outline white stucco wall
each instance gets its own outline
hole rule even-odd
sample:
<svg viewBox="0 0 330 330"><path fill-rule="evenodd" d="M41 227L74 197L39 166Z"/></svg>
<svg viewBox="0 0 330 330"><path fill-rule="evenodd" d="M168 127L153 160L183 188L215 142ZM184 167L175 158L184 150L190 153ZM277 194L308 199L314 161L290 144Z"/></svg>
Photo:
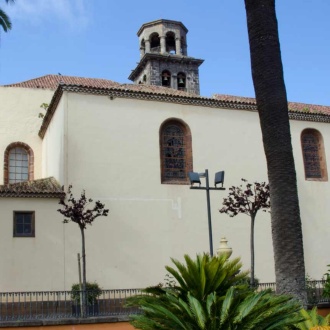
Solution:
<svg viewBox="0 0 330 330"><path fill-rule="evenodd" d="M211 175L219 170L226 170L225 187L240 184L241 177L253 180L267 180L266 168L258 117L255 112L206 108L118 98L112 101L103 96L68 94L68 182L73 184L77 192L84 188L90 196L101 199L111 210L108 219L99 219L88 232L89 269L91 278L110 288L143 286L164 278L163 265L168 264L170 256L180 258L185 253L193 254L208 250L208 234L205 196L203 192L191 191L188 186L160 184L159 128L163 121L169 118L180 118L190 126L192 137L194 170L200 172L208 168ZM314 229L310 228L309 212L316 210L315 206L308 206L310 195L315 199L316 192L327 192L328 182L305 182L300 147L300 132L311 123L294 121L292 125L296 162L300 163L297 167L299 187L301 193L302 215L305 240L306 266L308 273L316 278L320 278L327 263L325 252L320 252L314 243L315 236L325 224L329 210L325 207L320 213L320 206ZM234 256L241 256L245 268L249 268L249 218L243 215L231 218L217 212L227 192L211 192L214 246L215 250L221 237L226 236L234 251ZM256 230L256 273L261 281L274 281L274 275L270 222L270 214L261 212L257 217ZM324 124L313 123L313 127L321 130L326 147L330 142ZM325 228L322 235L318 234L320 245L326 244L329 231ZM315 253L322 253L316 262Z"/></svg>
<svg viewBox="0 0 330 330"><path fill-rule="evenodd" d="M163 121L171 117L183 119L191 127L194 171L202 172L207 167L211 175L219 170L226 170L225 187L240 184L241 176L252 181L268 180L258 117L255 112L206 108L146 101L119 99L111 101L107 97L86 95L70 94L68 118L68 178L78 191L84 187L91 196L100 198L110 209L110 216L92 228L90 242L99 241L109 243L91 247L93 269L98 269L95 276L101 282L106 281L107 273L111 278L111 287L120 287L124 283L132 287L142 284L149 285L153 279L164 279L163 265L169 263L169 256L182 257L183 253L192 254L208 250L208 235L206 211L206 200L203 192L191 191L188 186L160 184L159 127ZM328 264L327 255L330 233L328 223L329 208L326 202L329 191L329 182L313 182L305 180L300 143L301 130L310 127L317 129L322 133L326 150L330 143L329 124L292 121L291 126L294 151L296 162L304 236L307 274L317 279L321 278ZM217 212L227 192L211 192L214 245L216 249L221 236L226 236L234 251L234 256L241 256L245 268L249 268L249 218L243 215L231 218ZM270 214L259 212L256 225L256 275L263 281L274 281L270 220ZM100 267L98 256L106 246L107 258ZM144 273L152 264L152 272Z"/></svg>
<svg viewBox="0 0 330 330"><path fill-rule="evenodd" d="M55 177L62 186L66 183L65 179L66 153L66 132L67 128L66 111L66 94L64 93L57 107L57 109L49 125L45 135L42 141L42 169L43 177Z"/></svg>
<svg viewBox="0 0 330 330"><path fill-rule="evenodd" d="M116 98L112 100L105 96L65 93L43 139L42 160L43 176L53 176L65 185L72 184L77 195L85 188L88 197L101 200L110 210L108 218L98 218L86 232L87 258L87 276L89 281L97 281L104 289L142 287L163 281L165 276L164 265L170 264L170 256L181 259L184 253L193 254L209 251L208 230L205 192L190 190L188 185L177 185L161 184L160 175L159 127L168 118L179 118L189 125L191 131L194 171L201 172L209 168L211 184L215 172L225 169L225 188L240 184L242 176L252 182L268 180L258 116L256 112L209 108L130 99ZM54 268L54 275L44 281L42 276L28 284L22 279L11 282L14 271L23 273L26 262L16 263L4 272L3 285L18 290L32 290L69 289L72 283L77 282L77 254L80 250L81 238L77 225L72 223L63 225L57 211L57 202L38 199L33 206L37 212L47 214L47 226L37 229L35 240L13 239L12 234L2 244L16 244L9 256L3 256L6 263L18 253L23 243L27 251L44 261L49 252L56 257L56 270L53 263L35 263L29 274L42 274ZM305 181L300 142L301 131L306 128L317 128L323 136L326 155L329 161L330 132L327 124L298 121L291 121L292 139L296 164L303 227L306 268L309 275L317 279L321 278L329 262L327 253L329 249L330 227L328 223L330 211L326 198L329 194L329 183ZM218 247L221 236L226 236L233 251L233 257L241 256L244 270L250 268L249 236L250 224L248 216L242 215L232 218L218 212L221 207L222 199L228 195L227 191L211 191L214 250ZM271 237L270 217L268 213L260 212L257 217L255 238L256 262L256 276L263 282L274 281L273 255ZM5 218L12 222L12 210L24 206L25 199L5 205ZM44 230L48 238L47 242L39 237Z"/></svg>
<svg viewBox="0 0 330 330"><path fill-rule="evenodd" d="M39 107L43 103L49 103L51 99L53 92L49 90L11 87L6 87L0 86L0 100L1 104L0 109L1 116L0 135L0 153L2 158L4 153L4 152L8 145L14 142L23 142L27 144L33 149L34 155L34 178L36 179L41 178L42 172L41 168L42 158L42 151L41 146L42 140L39 138L38 133L42 120L42 119L37 116L45 111ZM0 172L0 183L3 184L3 169Z"/></svg>
<svg viewBox="0 0 330 330"><path fill-rule="evenodd" d="M0 292L23 291L64 290L64 285L65 272L64 263L64 238L63 225L61 221L61 216L55 211L58 207L58 199L23 198L0 198L0 211L1 231L0 248L2 252L0 256L1 269L0 274ZM35 237L13 237L13 211L35 211Z"/></svg>
<svg viewBox="0 0 330 330"><path fill-rule="evenodd" d="M324 145L325 157L327 161L328 176L330 168L330 135L329 124L298 121L291 121L291 131L297 176L298 187L303 234L306 269L307 274L314 279L320 279L327 270L327 266L329 262L330 236L330 205L328 201L330 194L330 185L328 181L309 181L305 180L305 174L304 170L300 136L302 131L307 128L317 129L322 134Z"/></svg>

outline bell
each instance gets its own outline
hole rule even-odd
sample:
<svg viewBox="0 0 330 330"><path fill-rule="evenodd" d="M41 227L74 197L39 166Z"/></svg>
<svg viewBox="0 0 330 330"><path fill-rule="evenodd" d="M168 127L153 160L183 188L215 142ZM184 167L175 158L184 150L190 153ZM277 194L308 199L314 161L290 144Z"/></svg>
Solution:
<svg viewBox="0 0 330 330"><path fill-rule="evenodd" d="M181 78L179 78L179 85L184 85L184 80Z"/></svg>
<svg viewBox="0 0 330 330"><path fill-rule="evenodd" d="M164 81L168 81L168 76L166 74L163 78Z"/></svg>

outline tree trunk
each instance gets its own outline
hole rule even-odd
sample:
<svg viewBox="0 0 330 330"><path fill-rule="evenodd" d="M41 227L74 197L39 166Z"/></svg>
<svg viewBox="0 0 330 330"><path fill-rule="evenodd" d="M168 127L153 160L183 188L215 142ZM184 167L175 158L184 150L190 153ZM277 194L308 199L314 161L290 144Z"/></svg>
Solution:
<svg viewBox="0 0 330 330"><path fill-rule="evenodd" d="M85 245L85 241L84 228L80 227L81 234L82 238L82 256L83 276L82 293L83 315L82 315L83 317L87 315L87 304L86 285L86 264Z"/></svg>
<svg viewBox="0 0 330 330"><path fill-rule="evenodd" d="M254 214L255 215L251 215L251 222L250 241L250 246L251 262L251 266L250 283L250 287L253 288L255 284L254 265L255 265L254 258L254 229L255 219L256 215Z"/></svg>
<svg viewBox="0 0 330 330"><path fill-rule="evenodd" d="M252 74L263 139L264 148L267 161L268 175L270 187L272 233L275 263L276 282L277 292L294 294L304 305L306 300L305 287L305 270L302 234L295 169L291 140L286 91L284 82L277 23L275 8L275 0L245 0L251 59Z"/></svg>

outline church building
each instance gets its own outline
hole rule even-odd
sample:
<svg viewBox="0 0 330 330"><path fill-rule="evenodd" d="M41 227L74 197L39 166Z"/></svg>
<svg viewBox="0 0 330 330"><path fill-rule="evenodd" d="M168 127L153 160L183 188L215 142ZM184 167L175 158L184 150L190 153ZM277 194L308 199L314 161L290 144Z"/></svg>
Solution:
<svg viewBox="0 0 330 330"><path fill-rule="evenodd" d="M71 184L77 198L84 189L88 198L101 201L109 210L109 216L97 218L86 231L87 280L96 282L104 289L141 288L163 282L166 275L165 265L171 264L170 257L182 260L185 253L193 256L197 253L209 252L209 239L206 197L204 191L190 189L188 173L209 171L211 185L214 173L225 170L224 190L210 191L214 250L215 254L221 238L225 236L233 250L232 257L241 257L244 269L250 268L250 218L244 215L231 218L219 212L230 186L241 184L241 177L253 182L267 181L267 169L255 99L218 94L208 98L200 95L199 68L204 60L188 56L187 37L188 29L180 22L162 19L142 25L138 32L140 60L129 76L131 84L122 84L111 80L57 75L48 75L0 87L1 112L0 135L0 154L3 158L3 171L0 171L1 249L0 291L19 291L70 290L72 284L78 282L77 253L81 253L81 235L76 223L64 224L59 209L59 199ZM330 205L327 200L330 195L327 167L330 143L330 107L289 102L289 113L301 212L306 270L311 278L321 279L329 264L330 232ZM255 274L261 282L273 282L275 278L270 218L270 213L258 212L255 228ZM46 112L39 106L44 103L48 104Z"/></svg>

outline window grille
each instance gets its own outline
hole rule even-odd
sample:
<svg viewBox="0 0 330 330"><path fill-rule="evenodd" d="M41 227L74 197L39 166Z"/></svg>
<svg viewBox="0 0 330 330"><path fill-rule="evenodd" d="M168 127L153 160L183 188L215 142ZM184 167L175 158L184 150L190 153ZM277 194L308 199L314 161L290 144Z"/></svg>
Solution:
<svg viewBox="0 0 330 330"><path fill-rule="evenodd" d="M17 183L34 179L34 155L33 151L30 146L22 142L14 142L7 146L4 155L4 184L9 184Z"/></svg>
<svg viewBox="0 0 330 330"><path fill-rule="evenodd" d="M35 235L35 215L33 211L14 211L14 231L13 236L16 237L34 237Z"/></svg>
<svg viewBox="0 0 330 330"><path fill-rule="evenodd" d="M27 181L28 179L28 154L26 150L20 147L16 147L16 148L11 149L9 153L9 183L14 183L18 182Z"/></svg>

